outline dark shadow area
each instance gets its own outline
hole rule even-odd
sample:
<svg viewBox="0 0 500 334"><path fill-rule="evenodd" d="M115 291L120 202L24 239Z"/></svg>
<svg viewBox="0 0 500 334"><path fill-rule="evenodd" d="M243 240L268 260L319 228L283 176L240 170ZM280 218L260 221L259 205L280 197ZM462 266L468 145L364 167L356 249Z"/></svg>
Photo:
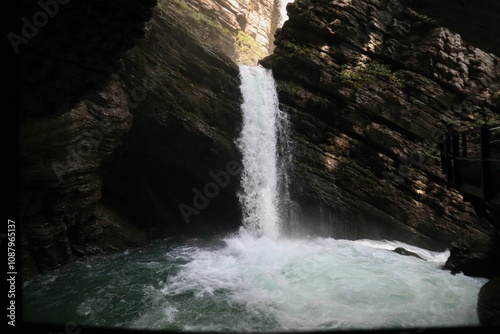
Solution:
<svg viewBox="0 0 500 334"><path fill-rule="evenodd" d="M500 31L500 1L494 0L402 0L402 3L420 13L430 17L435 20L441 25L447 27L451 30L461 35L463 39L470 44L488 52L500 55L500 45L499 41Z"/></svg>
<svg viewBox="0 0 500 334"><path fill-rule="evenodd" d="M22 327L27 333L45 333L45 332L74 334L85 333L109 333L113 334L124 333L175 333L175 331L160 331L144 330L122 329L103 327L95 327L79 326L75 324L52 324L28 323L24 323ZM431 328L418 328L406 329L402 332L401 329L370 330L328 331L309 331L300 332L303 333L338 333L353 334L357 333L364 334L400 334L404 333L413 334L427 333L430 334L453 333L489 333L495 327L487 326L481 327L453 327ZM215 332L207 331L201 333L217 333ZM198 333L195 331L190 331L190 333ZM287 334L292 332L283 332Z"/></svg>

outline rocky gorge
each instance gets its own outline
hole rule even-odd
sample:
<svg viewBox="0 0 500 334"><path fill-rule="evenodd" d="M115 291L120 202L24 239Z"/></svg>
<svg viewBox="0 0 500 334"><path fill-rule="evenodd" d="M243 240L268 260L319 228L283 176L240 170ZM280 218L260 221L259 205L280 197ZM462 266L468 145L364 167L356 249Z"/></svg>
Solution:
<svg viewBox="0 0 500 334"><path fill-rule="evenodd" d="M440 172L436 146L446 131L500 122L500 64L498 49L482 50L484 42L471 28L466 41L438 10L431 11L424 1L297 0L288 6L289 20L279 30L278 0L196 0L180 1L128 0L121 3L94 0L59 3L59 12L28 43L19 46L20 134L20 214L24 277L48 271L82 256L143 245L153 238L184 234L204 235L237 228L242 217L238 202L239 177L236 173L213 200L187 217L178 209L181 204L191 205L195 196L216 174L238 166L241 157L235 143L241 125L238 63L259 64L274 71L282 110L288 114L292 141L290 189L297 221L312 222L295 228L303 233L346 238L395 239L433 249L452 248L448 269L486 277L499 276L498 232L480 220L458 192L449 187ZM29 17L42 8L28 0L21 13ZM494 13L495 1L486 2Z"/></svg>
<svg viewBox="0 0 500 334"><path fill-rule="evenodd" d="M272 55L262 60L262 64L273 69L282 105L290 117L295 149L291 187L305 220L321 221L315 228L338 229L337 233L364 238L378 234L383 238L403 238L410 242L424 243L429 247L444 247L463 235L497 233L479 222L470 207L462 201L461 196L442 182L436 147L445 132L498 121L499 58L466 43L455 33L397 1L297 1L288 6L289 19L277 34L276 47Z"/></svg>

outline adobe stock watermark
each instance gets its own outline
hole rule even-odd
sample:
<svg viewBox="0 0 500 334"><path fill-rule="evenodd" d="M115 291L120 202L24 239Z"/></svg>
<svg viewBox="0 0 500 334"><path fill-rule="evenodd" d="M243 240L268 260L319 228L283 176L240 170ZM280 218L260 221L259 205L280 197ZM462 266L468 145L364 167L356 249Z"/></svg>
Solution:
<svg viewBox="0 0 500 334"><path fill-rule="evenodd" d="M231 160L226 164L226 168L216 173L212 171L208 174L213 181L206 183L202 191L195 187L192 190L194 194L192 201L192 206L182 203L178 205L179 210L182 215L185 222L189 225L191 216L200 214L201 210L205 209L209 204L211 199L213 199L219 195L221 189L223 189L228 186L231 180L231 177L237 176L241 171L241 167L237 161Z"/></svg>
<svg viewBox="0 0 500 334"><path fill-rule="evenodd" d="M30 20L25 16L21 17L22 27L19 35L13 32L8 32L7 37L15 53L19 53L20 49L19 50L20 45L27 43L38 34L39 30L47 25L51 18L55 17L59 13L60 5L67 5L71 0L41 0L37 2L41 10L35 12Z"/></svg>

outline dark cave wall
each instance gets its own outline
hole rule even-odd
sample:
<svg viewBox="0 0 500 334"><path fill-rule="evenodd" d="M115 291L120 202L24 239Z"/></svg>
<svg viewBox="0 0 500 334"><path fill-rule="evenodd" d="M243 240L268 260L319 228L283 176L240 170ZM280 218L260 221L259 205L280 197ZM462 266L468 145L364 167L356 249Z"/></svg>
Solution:
<svg viewBox="0 0 500 334"><path fill-rule="evenodd" d="M192 188L202 189L211 178L209 173L225 170L228 162L239 159L239 155L232 141L239 128L239 83L237 66L219 51L200 41L182 25L182 17L175 11L160 12L155 1L128 0L118 4L113 1L74 1L60 9L59 13L25 45L21 45L19 55L20 123L20 220L23 233L22 250L26 277L54 268L69 261L74 257L142 245L150 238L194 230L207 233L207 224L234 225L239 221L239 211L235 194L239 176L233 176L227 186L221 187L220 194L186 224L178 208L179 203L191 204L194 196ZM41 9L34 5L25 9L26 15Z"/></svg>

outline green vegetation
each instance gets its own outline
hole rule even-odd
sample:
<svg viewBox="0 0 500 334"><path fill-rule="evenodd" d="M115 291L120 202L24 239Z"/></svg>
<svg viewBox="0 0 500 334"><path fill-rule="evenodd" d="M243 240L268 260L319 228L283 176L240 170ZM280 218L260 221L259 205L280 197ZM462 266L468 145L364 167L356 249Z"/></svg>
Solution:
<svg viewBox="0 0 500 334"><path fill-rule="evenodd" d="M246 65L255 65L258 59L264 58L267 54L260 43L255 40L254 38L242 31L238 31L238 33L235 44L236 51L239 56L239 62Z"/></svg>
<svg viewBox="0 0 500 334"><path fill-rule="evenodd" d="M318 107L325 108L330 106L331 104L331 102L325 97L316 95L316 96L312 98L312 100L315 106Z"/></svg>
<svg viewBox="0 0 500 334"><path fill-rule="evenodd" d="M343 65L338 75L340 80L345 83L351 84L356 87L360 87L362 84L367 83L374 80L379 79L387 80L395 84L400 85L401 83L397 77L387 65L374 61L364 60L366 61L362 61L355 66L347 64Z"/></svg>

